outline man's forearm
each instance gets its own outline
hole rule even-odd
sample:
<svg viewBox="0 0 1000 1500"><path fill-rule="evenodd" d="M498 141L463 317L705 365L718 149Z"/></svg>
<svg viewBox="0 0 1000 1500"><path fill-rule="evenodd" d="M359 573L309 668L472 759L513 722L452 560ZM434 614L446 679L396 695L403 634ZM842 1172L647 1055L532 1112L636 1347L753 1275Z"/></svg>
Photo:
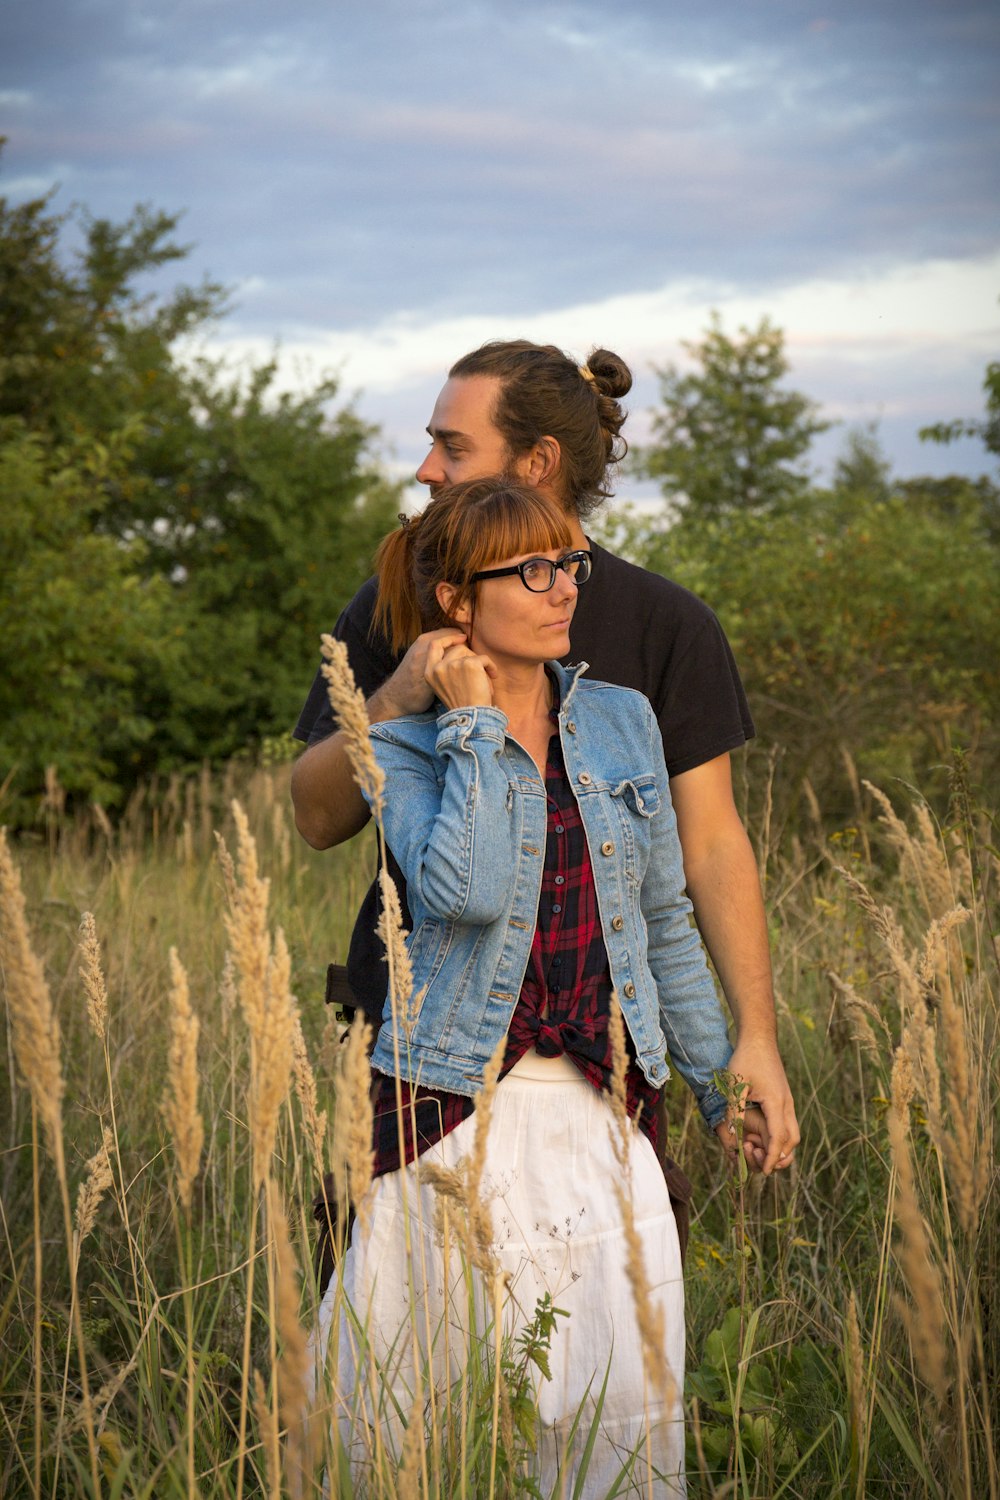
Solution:
<svg viewBox="0 0 1000 1500"><path fill-rule="evenodd" d="M741 826L694 862L684 861L687 885L700 933L717 972L738 1029L739 1040L753 1038L776 1042L776 1027L768 933L757 867L749 841Z"/></svg>
<svg viewBox="0 0 1000 1500"><path fill-rule="evenodd" d="M358 787L344 736L336 732L327 738L307 748L293 767L291 789L296 827L305 840L316 849L331 848L354 837L369 821L370 811ZM407 712L393 694L393 679L389 679L365 704L370 723L384 722Z"/></svg>
<svg viewBox="0 0 1000 1500"><path fill-rule="evenodd" d="M347 841L358 833L369 820L370 811L355 780L344 736L338 732L304 750L292 769L291 790L296 826L300 834L315 849L325 849Z"/></svg>

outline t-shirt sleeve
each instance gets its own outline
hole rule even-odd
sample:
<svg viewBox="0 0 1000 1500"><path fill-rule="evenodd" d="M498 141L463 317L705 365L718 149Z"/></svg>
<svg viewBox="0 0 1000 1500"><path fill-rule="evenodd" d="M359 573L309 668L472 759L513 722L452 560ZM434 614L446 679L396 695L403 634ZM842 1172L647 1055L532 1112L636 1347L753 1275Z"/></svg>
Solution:
<svg viewBox="0 0 1000 1500"><path fill-rule="evenodd" d="M722 626L712 611L703 605L700 617L678 642L654 704L663 740L668 774L673 778L745 744L756 732L735 658Z"/></svg>
<svg viewBox="0 0 1000 1500"><path fill-rule="evenodd" d="M332 632L333 636L345 644L356 684L367 700L394 671L399 661L383 634L371 631L376 589L375 579L370 579L343 610ZM337 724L329 701L326 680L318 669L293 733L295 738L309 745L326 738L336 730Z"/></svg>

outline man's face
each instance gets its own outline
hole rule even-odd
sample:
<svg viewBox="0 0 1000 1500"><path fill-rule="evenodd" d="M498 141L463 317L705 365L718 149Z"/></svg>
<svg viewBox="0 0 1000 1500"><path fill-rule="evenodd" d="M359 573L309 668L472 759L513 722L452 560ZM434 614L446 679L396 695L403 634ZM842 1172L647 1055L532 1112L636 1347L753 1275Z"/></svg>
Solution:
<svg viewBox="0 0 1000 1500"><path fill-rule="evenodd" d="M473 376L466 378L450 378L440 392L427 430L431 439L430 451L416 472L417 481L428 485L433 496L443 487L463 481L501 475L515 481L527 479L526 466L511 458L502 435L494 424L492 415L501 385L497 377Z"/></svg>

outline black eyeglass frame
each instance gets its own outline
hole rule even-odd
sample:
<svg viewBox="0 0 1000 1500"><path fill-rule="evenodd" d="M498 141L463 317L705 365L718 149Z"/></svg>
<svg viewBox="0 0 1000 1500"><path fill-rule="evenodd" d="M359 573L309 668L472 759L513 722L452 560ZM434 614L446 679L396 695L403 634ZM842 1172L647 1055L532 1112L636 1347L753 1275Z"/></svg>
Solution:
<svg viewBox="0 0 1000 1500"><path fill-rule="evenodd" d="M529 558L518 564L502 568L479 571L471 576L470 582L473 583L492 578L519 575L523 585L529 592L538 593L549 592L554 585L557 569L567 570L567 565L574 563L578 564L583 576L568 574L579 587L588 580L592 571L592 553L584 548L569 552L556 562L542 557ZM544 562L550 567L550 581L542 588L534 588L527 582L524 572L525 568Z"/></svg>

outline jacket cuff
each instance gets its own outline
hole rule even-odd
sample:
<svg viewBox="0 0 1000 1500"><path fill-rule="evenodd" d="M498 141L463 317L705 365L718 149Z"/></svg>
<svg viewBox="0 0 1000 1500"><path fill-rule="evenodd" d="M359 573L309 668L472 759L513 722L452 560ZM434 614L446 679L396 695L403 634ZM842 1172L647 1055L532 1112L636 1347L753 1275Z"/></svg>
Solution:
<svg viewBox="0 0 1000 1500"><path fill-rule="evenodd" d="M728 1107L728 1103L726 1099L714 1085L710 1085L698 1098L698 1103L701 1114L709 1131L714 1131L715 1127L725 1119Z"/></svg>
<svg viewBox="0 0 1000 1500"><path fill-rule="evenodd" d="M482 706L445 710L437 718L438 732L436 747L438 754L447 748L455 746L464 747L469 738L503 747L505 740L505 733L508 722L507 716L499 708Z"/></svg>

